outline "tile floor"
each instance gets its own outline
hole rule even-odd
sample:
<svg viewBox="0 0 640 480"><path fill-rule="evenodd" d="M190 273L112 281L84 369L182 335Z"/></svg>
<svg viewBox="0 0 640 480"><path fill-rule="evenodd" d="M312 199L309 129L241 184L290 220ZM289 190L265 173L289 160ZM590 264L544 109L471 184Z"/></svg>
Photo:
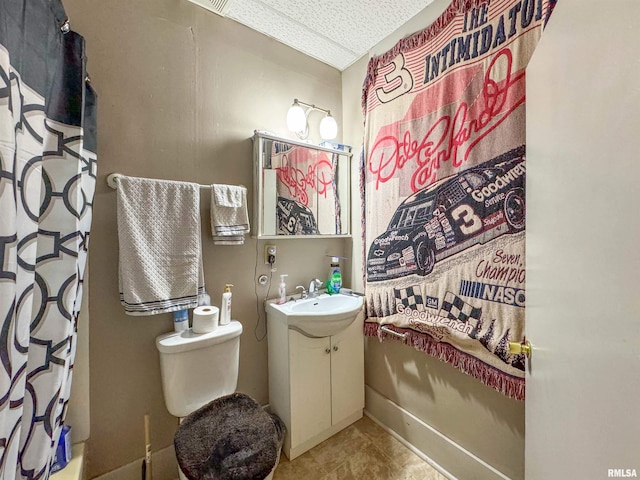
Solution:
<svg viewBox="0 0 640 480"><path fill-rule="evenodd" d="M358 479L375 480L446 480L446 478L365 415L362 419L292 461L288 461L283 453L273 480L354 480Z"/></svg>

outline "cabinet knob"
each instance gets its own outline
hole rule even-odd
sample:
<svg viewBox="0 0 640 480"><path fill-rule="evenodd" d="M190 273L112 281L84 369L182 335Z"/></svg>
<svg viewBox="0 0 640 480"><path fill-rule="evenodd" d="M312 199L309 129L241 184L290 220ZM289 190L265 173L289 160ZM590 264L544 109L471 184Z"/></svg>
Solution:
<svg viewBox="0 0 640 480"><path fill-rule="evenodd" d="M337 345L333 347L334 352L335 351L338 351L338 346Z"/></svg>
<svg viewBox="0 0 640 480"><path fill-rule="evenodd" d="M325 351L326 354L330 354L331 352L331 350L328 346L325 350Z"/></svg>

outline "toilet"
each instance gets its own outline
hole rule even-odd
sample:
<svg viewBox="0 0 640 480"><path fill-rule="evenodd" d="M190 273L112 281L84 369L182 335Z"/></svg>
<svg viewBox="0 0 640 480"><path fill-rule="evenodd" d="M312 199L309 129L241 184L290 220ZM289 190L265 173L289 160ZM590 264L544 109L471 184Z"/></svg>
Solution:
<svg viewBox="0 0 640 480"><path fill-rule="evenodd" d="M215 417L216 401L226 402L224 418L228 418L229 408L235 408L228 402L243 399L243 412L247 412L247 400L255 411L250 413L271 417L251 398L242 394L234 394L238 380L240 338L243 328L240 322L233 320L229 324L219 326L211 332L202 334L193 333L192 329L160 335L156 339L156 346L159 351L163 393L166 406L169 412L180 419L181 425L178 430L192 423L191 413L198 416L213 425L218 425L227 420ZM209 440L196 440L199 451L209 447L204 442L225 442L225 438ZM179 474L181 479L189 478L180 469ZM273 475L273 471L264 478L269 479ZM180 464L180 452L176 451ZM277 459L271 468L275 469ZM273 422L281 422L276 417ZM277 452L279 457L280 445Z"/></svg>

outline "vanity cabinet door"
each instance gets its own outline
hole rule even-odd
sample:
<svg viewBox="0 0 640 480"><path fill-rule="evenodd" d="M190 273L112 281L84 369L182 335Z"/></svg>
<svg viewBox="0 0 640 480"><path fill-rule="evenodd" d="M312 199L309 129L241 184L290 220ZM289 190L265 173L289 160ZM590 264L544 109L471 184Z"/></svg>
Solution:
<svg viewBox="0 0 640 480"><path fill-rule="evenodd" d="M331 406L331 345L330 338L309 338L293 330L289 330L290 351L291 401L291 445L296 446L330 428L332 423Z"/></svg>
<svg viewBox="0 0 640 480"><path fill-rule="evenodd" d="M336 424L364 408L364 340L362 330L362 321L358 318L346 329L331 338L331 381L332 403L332 424Z"/></svg>

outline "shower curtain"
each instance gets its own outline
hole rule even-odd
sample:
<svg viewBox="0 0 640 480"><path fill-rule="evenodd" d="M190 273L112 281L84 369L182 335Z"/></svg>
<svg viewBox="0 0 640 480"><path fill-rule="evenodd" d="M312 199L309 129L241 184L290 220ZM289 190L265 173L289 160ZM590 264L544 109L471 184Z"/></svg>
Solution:
<svg viewBox="0 0 640 480"><path fill-rule="evenodd" d="M59 0L2 0L0 6L0 179L0 479L47 479L65 415L70 390L76 345L76 332L88 246L96 171L96 98L85 73L84 38L69 30L64 9Z"/></svg>

